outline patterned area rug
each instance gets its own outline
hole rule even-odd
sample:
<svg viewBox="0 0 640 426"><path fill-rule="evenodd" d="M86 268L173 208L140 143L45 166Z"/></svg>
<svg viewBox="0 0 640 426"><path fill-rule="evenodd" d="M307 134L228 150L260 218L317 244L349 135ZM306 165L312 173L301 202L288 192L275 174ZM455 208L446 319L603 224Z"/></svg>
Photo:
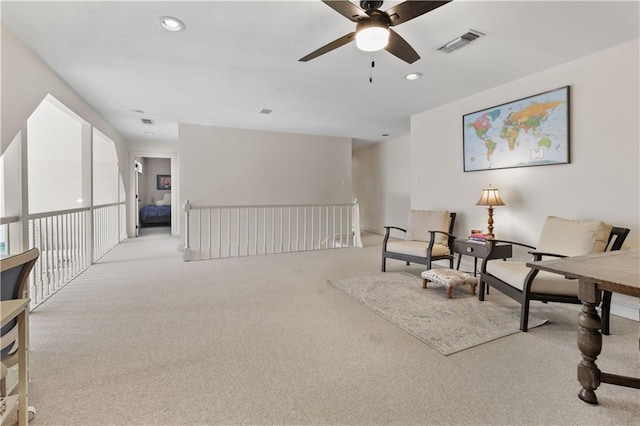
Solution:
<svg viewBox="0 0 640 426"><path fill-rule="evenodd" d="M437 283L429 283L429 288L422 289L422 278L406 273L387 273L383 275L359 277L340 281L327 281L330 285L344 292L366 306L444 355L448 355L506 336L519 332L520 311L519 307L510 308L487 301L481 302L470 294L470 289L458 288L453 290L453 299L446 299L444 286ZM542 325L548 321L529 316L529 329Z"/></svg>

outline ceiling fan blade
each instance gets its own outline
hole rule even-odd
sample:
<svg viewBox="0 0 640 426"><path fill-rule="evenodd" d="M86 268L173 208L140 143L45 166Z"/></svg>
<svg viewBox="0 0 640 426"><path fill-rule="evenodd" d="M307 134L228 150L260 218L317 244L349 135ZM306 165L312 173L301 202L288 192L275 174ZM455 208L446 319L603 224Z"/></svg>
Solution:
<svg viewBox="0 0 640 426"><path fill-rule="evenodd" d="M390 26L395 26L417 17L433 10L450 2L451 0L447 1L406 1L388 9L384 12L390 19Z"/></svg>
<svg viewBox="0 0 640 426"><path fill-rule="evenodd" d="M389 41L385 49L390 53L410 64L411 64L421 58L416 51L410 46L408 42L393 30L389 28L390 33L389 37Z"/></svg>
<svg viewBox="0 0 640 426"><path fill-rule="evenodd" d="M323 4L324 3L348 19L354 22L358 22L359 20L368 18L369 16L365 12L365 11L359 8L352 3L346 0L338 1L323 0Z"/></svg>
<svg viewBox="0 0 640 426"><path fill-rule="evenodd" d="M354 40L355 40L355 32L352 32L344 36L331 42L326 45L303 57L298 61L306 62L317 57L329 52L342 46Z"/></svg>

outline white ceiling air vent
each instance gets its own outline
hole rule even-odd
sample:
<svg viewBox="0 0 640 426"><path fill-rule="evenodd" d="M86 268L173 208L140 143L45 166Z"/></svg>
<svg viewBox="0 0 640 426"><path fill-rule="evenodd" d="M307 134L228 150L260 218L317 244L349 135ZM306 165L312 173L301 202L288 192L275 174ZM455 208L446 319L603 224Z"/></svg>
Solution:
<svg viewBox="0 0 640 426"><path fill-rule="evenodd" d="M272 111L272 109L261 109L260 113L263 114L270 114Z"/></svg>
<svg viewBox="0 0 640 426"><path fill-rule="evenodd" d="M142 123L146 125L154 125L155 123L153 119L143 118L141 118Z"/></svg>
<svg viewBox="0 0 640 426"><path fill-rule="evenodd" d="M447 43L436 50L446 53L450 53L467 45L478 38L485 35L484 33L472 29L466 33Z"/></svg>

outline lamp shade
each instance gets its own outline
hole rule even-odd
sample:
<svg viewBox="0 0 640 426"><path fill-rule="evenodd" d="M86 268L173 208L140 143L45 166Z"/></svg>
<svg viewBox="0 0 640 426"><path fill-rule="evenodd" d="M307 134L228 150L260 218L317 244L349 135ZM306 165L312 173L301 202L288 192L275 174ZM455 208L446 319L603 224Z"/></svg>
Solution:
<svg viewBox="0 0 640 426"><path fill-rule="evenodd" d="M498 189L492 187L490 184L489 187L482 190L481 196L476 205L485 206L501 206L505 205L499 194Z"/></svg>
<svg viewBox="0 0 640 426"><path fill-rule="evenodd" d="M369 20L358 23L355 36L358 49L368 52L378 51L386 47L388 43L390 33L387 24L376 19L371 19Z"/></svg>

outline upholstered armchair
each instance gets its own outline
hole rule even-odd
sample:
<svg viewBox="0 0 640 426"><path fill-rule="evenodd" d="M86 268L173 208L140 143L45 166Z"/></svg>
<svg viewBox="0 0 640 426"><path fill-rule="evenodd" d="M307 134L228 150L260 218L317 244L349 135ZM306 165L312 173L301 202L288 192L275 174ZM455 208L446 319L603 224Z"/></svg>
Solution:
<svg viewBox="0 0 640 426"><path fill-rule="evenodd" d="M520 329L525 333L528 329L528 321L530 301L555 302L581 304L578 294L578 283L576 279L527 267L524 261L489 260L490 254L482 263L479 296L480 300L484 300L486 284L493 287L521 304L521 314ZM535 261L556 257L578 256L607 251L619 250L629 232L630 229L615 227L600 221L573 220L549 216L544 224L537 247L511 241L499 240L489 240L490 253L498 242L513 244L530 249L529 253ZM611 293L605 291L602 298L601 310L602 320L602 334L609 334L609 324Z"/></svg>
<svg viewBox="0 0 640 426"><path fill-rule="evenodd" d="M385 235L382 248L382 272L386 272L386 259L390 258L405 261L408 266L411 262L426 265L429 270L433 261L449 260L449 268L453 268L453 256L452 252L454 236L453 230L456 214L445 211L423 210L410 210L408 217L407 229L393 226L385 226ZM405 240L389 241L391 229L404 233Z"/></svg>

